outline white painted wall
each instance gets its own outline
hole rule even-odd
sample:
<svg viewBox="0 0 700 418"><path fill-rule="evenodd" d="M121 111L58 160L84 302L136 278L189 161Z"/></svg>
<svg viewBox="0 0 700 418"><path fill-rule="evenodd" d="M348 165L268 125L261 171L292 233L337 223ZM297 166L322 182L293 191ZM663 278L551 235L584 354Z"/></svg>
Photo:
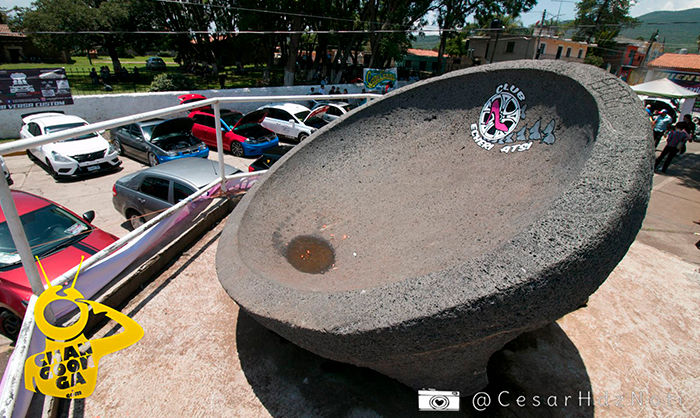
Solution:
<svg viewBox="0 0 700 418"><path fill-rule="evenodd" d="M62 111L68 114L76 115L92 123L172 106L179 104L177 97L182 94L193 93L202 94L208 98L221 97L265 96L284 95L304 95L309 93L310 87L314 87L317 92L320 86L298 86L253 88L168 92L75 96L73 105L61 106L46 108L38 108L7 110L0 111L0 139L11 139L18 138L21 127L21 114L53 109ZM253 110L269 102L254 103L223 104L223 108L233 108L245 113ZM342 90L347 89L349 93L361 93L364 84L340 84L326 86L326 92L333 86ZM406 82L399 82L397 87L403 86ZM308 105L307 101L303 101L299 104Z"/></svg>

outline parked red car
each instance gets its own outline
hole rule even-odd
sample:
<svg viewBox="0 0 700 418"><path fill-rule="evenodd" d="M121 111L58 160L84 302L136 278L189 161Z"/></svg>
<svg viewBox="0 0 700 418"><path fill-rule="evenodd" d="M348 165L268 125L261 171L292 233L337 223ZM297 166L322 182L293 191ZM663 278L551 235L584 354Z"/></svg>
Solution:
<svg viewBox="0 0 700 418"><path fill-rule="evenodd" d="M179 96L178 97L181 105L198 101L206 100L207 98L204 96L200 94L187 94ZM196 110L204 110L211 109L211 105L207 105L202 107L193 109L193 111Z"/></svg>
<svg viewBox="0 0 700 418"><path fill-rule="evenodd" d="M239 112L225 109L221 109L220 113L221 117L222 139L224 150L229 151L236 157L261 155L267 149L278 145L279 140L276 134L260 125L265 116L259 112L254 112L245 116ZM192 129L193 135L211 147L217 147L216 140L215 118L212 109L192 111L189 115L195 122Z"/></svg>
<svg viewBox="0 0 700 418"><path fill-rule="evenodd" d="M49 279L53 280L79 263L81 255L88 258L119 239L97 228L90 223L94 218L94 211L88 211L81 217L67 209L51 201L29 193L13 190L12 195L34 256L38 256ZM16 340L32 290L10 234L4 213L0 210L0 333Z"/></svg>

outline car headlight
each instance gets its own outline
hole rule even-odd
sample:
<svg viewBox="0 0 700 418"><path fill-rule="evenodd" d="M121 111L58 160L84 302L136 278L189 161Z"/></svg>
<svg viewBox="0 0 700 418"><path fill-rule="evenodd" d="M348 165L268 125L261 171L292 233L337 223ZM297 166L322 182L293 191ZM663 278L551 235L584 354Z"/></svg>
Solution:
<svg viewBox="0 0 700 418"><path fill-rule="evenodd" d="M249 143L251 142L251 139L250 138L246 138L244 142Z"/></svg>
<svg viewBox="0 0 700 418"><path fill-rule="evenodd" d="M111 154L115 153L116 151L115 147L110 143L108 147L107 152L108 155Z"/></svg>
<svg viewBox="0 0 700 418"><path fill-rule="evenodd" d="M167 151L164 153L168 156L176 156L178 155L178 151Z"/></svg>
<svg viewBox="0 0 700 418"><path fill-rule="evenodd" d="M206 150L207 148L206 144L202 143L199 147L199 150L202 151Z"/></svg>
<svg viewBox="0 0 700 418"><path fill-rule="evenodd" d="M54 160L58 162L66 163L70 163L73 162L73 161L66 157L54 151L52 151L51 154Z"/></svg>

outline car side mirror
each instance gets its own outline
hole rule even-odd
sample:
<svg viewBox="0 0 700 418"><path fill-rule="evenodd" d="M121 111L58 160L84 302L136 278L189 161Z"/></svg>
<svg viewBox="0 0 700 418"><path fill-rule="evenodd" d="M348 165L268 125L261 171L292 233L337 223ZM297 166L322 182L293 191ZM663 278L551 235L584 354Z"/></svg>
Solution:
<svg viewBox="0 0 700 418"><path fill-rule="evenodd" d="M91 223L95 218L95 212L94 210L90 210L90 211L85 212L82 216L83 219Z"/></svg>
<svg viewBox="0 0 700 418"><path fill-rule="evenodd" d="M106 133L106 130L101 130L97 132L98 134L103 135Z"/></svg>
<svg viewBox="0 0 700 418"><path fill-rule="evenodd" d="M292 118L291 120L290 118L289 123L293 125L295 122Z"/></svg>

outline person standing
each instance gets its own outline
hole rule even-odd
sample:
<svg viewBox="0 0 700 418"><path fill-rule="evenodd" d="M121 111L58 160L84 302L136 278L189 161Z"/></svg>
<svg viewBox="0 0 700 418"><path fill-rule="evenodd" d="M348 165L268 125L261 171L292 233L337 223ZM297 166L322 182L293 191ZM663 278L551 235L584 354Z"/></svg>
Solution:
<svg viewBox="0 0 700 418"><path fill-rule="evenodd" d="M690 114L685 114L683 117L683 121L678 123L678 124L682 130L686 131L690 137L688 141L693 142L694 140L694 136L696 128L696 124L693 122Z"/></svg>
<svg viewBox="0 0 700 418"><path fill-rule="evenodd" d="M655 149L658 145L665 132L667 131L672 121L671 117L666 109L662 109L659 114L654 123L653 128L654 130L653 135L654 133Z"/></svg>
<svg viewBox="0 0 700 418"><path fill-rule="evenodd" d="M681 124L676 124L673 129L669 134L667 138L667 142L660 156L655 161L654 170L658 166L663 159L666 158L661 171L665 173L668 167L675 156L679 152L679 148L688 140L688 134L678 126Z"/></svg>

